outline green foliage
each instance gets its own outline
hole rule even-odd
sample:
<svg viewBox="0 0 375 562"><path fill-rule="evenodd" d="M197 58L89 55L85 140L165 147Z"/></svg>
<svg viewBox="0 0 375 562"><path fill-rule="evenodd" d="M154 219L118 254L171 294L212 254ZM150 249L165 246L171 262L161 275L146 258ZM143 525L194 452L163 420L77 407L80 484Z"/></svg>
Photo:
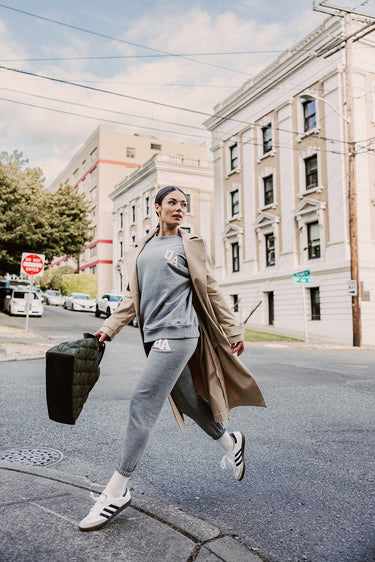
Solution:
<svg viewBox="0 0 375 562"><path fill-rule="evenodd" d="M95 275L89 274L66 274L61 276L59 289L63 295L67 295L72 292L76 292L85 293L89 294L92 298L96 298L97 292L97 279Z"/></svg>
<svg viewBox="0 0 375 562"><path fill-rule="evenodd" d="M302 340L276 334L256 331L248 329L245 329L245 333L244 340L250 342L267 342L278 341L297 342Z"/></svg>
<svg viewBox="0 0 375 562"><path fill-rule="evenodd" d="M60 290L61 276L67 274L73 274L74 272L73 267L65 265L67 266L63 266L51 268L46 268L44 271L43 276L40 281L40 285L42 290L52 289L55 290Z"/></svg>
<svg viewBox="0 0 375 562"><path fill-rule="evenodd" d="M80 194L70 186L61 186L55 193L50 193L43 189L43 177L42 172L39 168L33 169L27 167L27 161L23 157L22 153L16 151L11 155L5 152L0 153L0 274L19 272L22 252L45 254L47 264L56 256L65 255L75 255L81 253L85 246L92 239L89 216L89 205Z"/></svg>

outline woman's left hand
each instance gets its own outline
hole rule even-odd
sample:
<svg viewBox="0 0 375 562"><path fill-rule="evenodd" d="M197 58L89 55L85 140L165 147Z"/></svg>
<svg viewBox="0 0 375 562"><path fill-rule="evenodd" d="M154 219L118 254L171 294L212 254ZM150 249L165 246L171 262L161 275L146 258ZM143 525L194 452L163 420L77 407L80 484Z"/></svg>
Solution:
<svg viewBox="0 0 375 562"><path fill-rule="evenodd" d="M231 344L231 353L233 354L237 353L237 356L239 356L243 353L244 349L244 342L242 339L242 341L235 343Z"/></svg>

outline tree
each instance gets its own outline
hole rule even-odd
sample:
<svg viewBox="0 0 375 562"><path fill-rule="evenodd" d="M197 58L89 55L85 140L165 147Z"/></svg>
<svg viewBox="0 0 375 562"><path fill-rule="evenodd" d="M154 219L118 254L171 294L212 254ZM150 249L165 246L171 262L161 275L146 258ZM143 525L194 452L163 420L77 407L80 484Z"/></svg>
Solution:
<svg viewBox="0 0 375 562"><path fill-rule="evenodd" d="M38 168L33 169L26 166L27 162L23 157L22 153L16 151L11 155L5 152L0 153L0 274L19 272L22 252L30 252L45 254L47 264L56 256L79 254L92 237L89 218L89 204L70 186L62 186L54 193L50 193L43 189L44 180L42 170Z"/></svg>

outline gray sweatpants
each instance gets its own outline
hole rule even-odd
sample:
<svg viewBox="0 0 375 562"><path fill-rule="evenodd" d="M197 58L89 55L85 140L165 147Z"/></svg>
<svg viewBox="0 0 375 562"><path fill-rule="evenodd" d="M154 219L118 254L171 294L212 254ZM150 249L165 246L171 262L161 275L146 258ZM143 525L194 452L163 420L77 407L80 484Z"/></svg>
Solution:
<svg viewBox="0 0 375 562"><path fill-rule="evenodd" d="M119 465L117 471L125 477L130 476L135 469L145 449L152 430L170 392L177 406L181 412L194 420L206 433L214 439L218 439L223 435L225 430L222 423L215 422L209 404L202 398L196 394L189 368L187 364L197 347L197 338L190 338L186 339L165 339L154 342L148 355L146 366L139 380L130 402L129 417L125 440L123 444Z"/></svg>

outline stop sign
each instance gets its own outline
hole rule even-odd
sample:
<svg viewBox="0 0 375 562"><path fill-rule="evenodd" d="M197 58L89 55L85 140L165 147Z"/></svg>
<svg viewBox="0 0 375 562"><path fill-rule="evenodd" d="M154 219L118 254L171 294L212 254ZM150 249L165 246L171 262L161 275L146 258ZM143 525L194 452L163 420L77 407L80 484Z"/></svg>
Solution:
<svg viewBox="0 0 375 562"><path fill-rule="evenodd" d="M35 276L42 272L44 268L44 264L45 256L40 254L35 254L23 253L21 261L21 267L24 272L29 275Z"/></svg>

